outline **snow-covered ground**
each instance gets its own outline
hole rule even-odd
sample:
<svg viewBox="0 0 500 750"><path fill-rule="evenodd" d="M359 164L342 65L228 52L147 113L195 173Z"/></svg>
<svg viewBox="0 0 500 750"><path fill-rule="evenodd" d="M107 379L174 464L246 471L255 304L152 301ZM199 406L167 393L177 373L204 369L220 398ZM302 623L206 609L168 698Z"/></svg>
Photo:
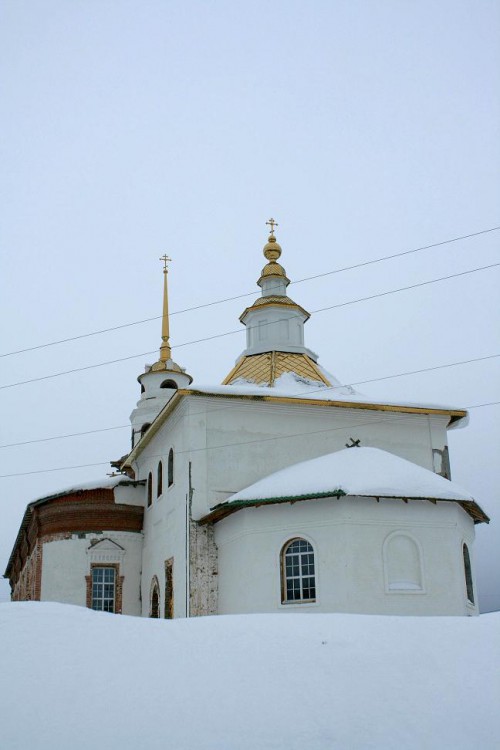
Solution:
<svg viewBox="0 0 500 750"><path fill-rule="evenodd" d="M429 618L304 614L229 616L169 621L107 615L72 606L49 603L0 604L1 659L0 700L0 747L6 750L87 750L92 747L126 750L170 749L175 750L362 750L373 748L384 750L464 750L473 747L496 750L500 745L500 613L472 618Z"/></svg>

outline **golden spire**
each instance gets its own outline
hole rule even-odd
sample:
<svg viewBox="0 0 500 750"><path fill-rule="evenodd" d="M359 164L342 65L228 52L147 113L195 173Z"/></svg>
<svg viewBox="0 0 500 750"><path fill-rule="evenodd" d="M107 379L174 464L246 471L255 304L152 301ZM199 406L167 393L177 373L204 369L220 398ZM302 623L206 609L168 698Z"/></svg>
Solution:
<svg viewBox="0 0 500 750"><path fill-rule="evenodd" d="M168 301L168 286L167 282L168 270L168 262L171 262L171 258L165 254L159 259L164 265L163 269L164 279L163 304L162 329L162 343L160 349L160 362L164 363L171 359L171 349L169 341L169 324Z"/></svg>

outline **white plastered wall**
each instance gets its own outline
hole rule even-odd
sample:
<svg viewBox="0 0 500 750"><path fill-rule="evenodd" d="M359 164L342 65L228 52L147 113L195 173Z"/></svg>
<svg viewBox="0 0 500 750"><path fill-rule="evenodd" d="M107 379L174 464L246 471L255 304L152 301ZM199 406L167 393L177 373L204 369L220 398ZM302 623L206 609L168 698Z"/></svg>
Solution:
<svg viewBox="0 0 500 750"><path fill-rule="evenodd" d="M173 557L174 617L186 616L186 499L189 492L189 455L186 451L187 438L186 433L186 417L187 405L184 399L142 453L134 467L138 478L146 480L150 471L153 478L153 490L151 507L146 505L144 513L144 542L142 564L142 616L148 616L150 609L150 593L152 577L157 576L160 587L160 613L163 618L165 610L165 562ZM174 483L168 487L168 455L171 448L174 452ZM157 498L157 469L160 459L163 465L163 493Z"/></svg>
<svg viewBox="0 0 500 750"><path fill-rule="evenodd" d="M370 410L244 401L197 397L189 399L189 419L185 420L190 433L190 443L195 448L205 448L192 453L194 495L193 500L193 518L202 518L211 508L235 492L274 472L298 462L344 449L350 438L359 439L364 447L376 447L404 458L432 471L434 466L433 449L441 450L445 447L447 417L404 414Z"/></svg>
<svg viewBox="0 0 500 750"><path fill-rule="evenodd" d="M134 467L139 479L146 479L150 470L153 476L153 499L151 507L145 509L142 590L142 614L148 616L151 579L156 575L160 583L160 610L163 617L165 602L165 560L174 557L174 616L185 616L187 611L186 538L186 505L189 492L189 464L192 463L193 517L198 520L231 494L275 471L298 462L344 448L350 438L360 439L361 445L381 448L433 471L434 465L433 449L443 450L446 443L447 417L403 414L382 411L286 404L207 397L188 397L183 399L141 454ZM327 596L328 586L322 590L321 611L338 611L464 614L463 599L461 550L457 528L467 537L470 549L473 536L473 526L468 516L457 506L449 503L443 511L431 503L425 503L425 516L419 521L417 538L425 551L425 564L440 570L445 584L438 590L439 578L424 595L385 593L382 548L385 537L396 529L406 526L419 505L388 501L368 501L356 506L357 516L331 521L332 505L304 503L261 509L266 515L251 515L257 511L241 511L216 525L216 542L219 546L219 612L275 611L276 589L261 600L247 594L253 583L242 587L240 578L231 584L231 570L238 570L243 577L251 575L244 559L254 554L248 545L250 538L262 539L267 550L281 546L297 521L290 522L289 512L321 515L307 521L326 549L333 544L351 557L360 539L362 548L350 563L352 572L366 555L379 555L378 567L369 566L356 573L363 585L357 583L356 594L343 579L344 592L339 599L339 588ZM167 488L167 458L171 446L175 454L174 486ZM164 490L160 498L156 498L156 473L159 459L163 461ZM373 503L378 507L377 520L367 520L364 516ZM319 580L331 578L328 565L318 568ZM249 517L258 519L250 537L246 532ZM222 531L229 528L238 542L230 543ZM383 588L382 595L374 584L374 576ZM443 538L447 538L445 555L441 546ZM274 555L268 573L277 563ZM268 518L272 519L272 532L267 525ZM279 576L271 579L279 586ZM247 590L240 602L241 589Z"/></svg>
<svg viewBox="0 0 500 750"><path fill-rule="evenodd" d="M467 602L462 557L462 539L466 540L470 548L474 535L473 521L456 503L423 501L379 500L364 498L329 498L244 509L218 522L215 533L219 554L219 614L266 612L306 611L404 615L458 615L477 614L477 608ZM312 544L315 554L317 597L315 603L283 604L281 598L280 553L285 543L296 537L304 538ZM422 590L390 591L387 586L383 543L394 532L401 532L414 540L421 552Z"/></svg>
<svg viewBox="0 0 500 750"><path fill-rule="evenodd" d="M129 615L140 615L140 581L142 546L142 533L104 531L100 534L90 533L83 535L73 534L70 539L50 541L43 544L42 563L41 601L53 601L86 606L86 577L90 572L90 560L89 549L93 541L100 542L105 539L110 539L125 550L120 555L120 576L124 576L123 586L122 613Z"/></svg>

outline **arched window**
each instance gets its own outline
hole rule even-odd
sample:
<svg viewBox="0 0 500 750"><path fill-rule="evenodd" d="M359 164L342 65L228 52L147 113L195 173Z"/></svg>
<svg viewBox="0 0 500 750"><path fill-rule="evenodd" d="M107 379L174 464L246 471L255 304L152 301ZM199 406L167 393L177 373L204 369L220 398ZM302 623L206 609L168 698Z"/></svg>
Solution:
<svg viewBox="0 0 500 750"><path fill-rule="evenodd" d="M166 380L161 383L160 388L176 389L179 387L178 386L176 382L172 380Z"/></svg>
<svg viewBox="0 0 500 750"><path fill-rule="evenodd" d="M314 551L312 545L306 540L298 538L285 543L281 553L282 587L282 603L305 602L314 602L316 597Z"/></svg>
<svg viewBox="0 0 500 750"><path fill-rule="evenodd" d="M173 484L174 480L174 455L172 447L169 452L168 459L168 485L169 487Z"/></svg>
<svg viewBox="0 0 500 750"><path fill-rule="evenodd" d="M465 579L467 596L468 601L472 604L474 604L474 593L473 584L469 551L467 546L464 542L463 547L463 559Z"/></svg>
<svg viewBox="0 0 500 750"><path fill-rule="evenodd" d="M162 463L161 460L158 464L157 473L157 497L159 497L162 493L163 470L162 466Z"/></svg>
<svg viewBox="0 0 500 750"><path fill-rule="evenodd" d="M159 584L158 580L155 575L152 580L150 592L150 618L160 618L160 599Z"/></svg>
<svg viewBox="0 0 500 750"><path fill-rule="evenodd" d="M148 476L147 485L147 507L151 506L152 502L152 486L153 482L152 473L150 472Z"/></svg>
<svg viewBox="0 0 500 750"><path fill-rule="evenodd" d="M386 582L387 590L391 592L415 592L423 590L420 550L415 540L406 534L395 532L388 537L384 545L384 558L386 573Z"/></svg>
<svg viewBox="0 0 500 750"><path fill-rule="evenodd" d="M141 438L143 437L151 425L151 423L146 423L142 425L141 430Z"/></svg>

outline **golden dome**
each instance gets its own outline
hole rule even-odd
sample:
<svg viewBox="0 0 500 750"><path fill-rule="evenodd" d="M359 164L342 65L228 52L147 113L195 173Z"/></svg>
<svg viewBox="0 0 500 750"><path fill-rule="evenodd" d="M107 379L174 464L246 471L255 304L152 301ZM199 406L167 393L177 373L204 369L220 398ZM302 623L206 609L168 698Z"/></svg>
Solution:
<svg viewBox="0 0 500 750"><path fill-rule="evenodd" d="M286 276L285 269L278 263L274 261L270 261L262 270L261 277L276 276L282 277L288 280Z"/></svg>
<svg viewBox="0 0 500 750"><path fill-rule="evenodd" d="M271 233L268 238L268 242L263 249L263 253L267 260L272 262L277 260L280 256L282 251L281 246L277 242L275 236Z"/></svg>

